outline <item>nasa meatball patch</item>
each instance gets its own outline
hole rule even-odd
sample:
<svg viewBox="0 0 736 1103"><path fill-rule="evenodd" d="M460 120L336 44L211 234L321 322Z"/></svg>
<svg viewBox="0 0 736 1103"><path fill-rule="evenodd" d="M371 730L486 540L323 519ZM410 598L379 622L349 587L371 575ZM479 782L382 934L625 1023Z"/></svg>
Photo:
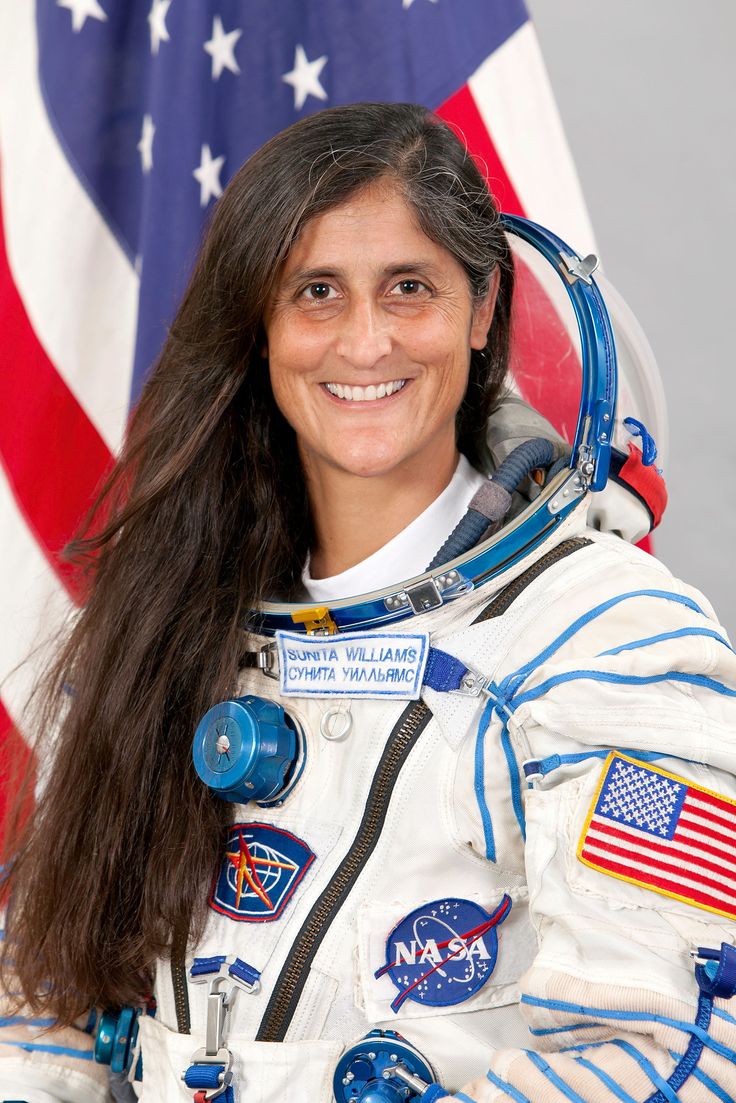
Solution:
<svg viewBox="0 0 736 1103"><path fill-rule="evenodd" d="M430 1006L449 1006L460 1003L474 995L491 977L497 960L498 948L497 929L509 915L512 905L511 897L504 895L498 907L491 913L473 901L454 898L435 900L412 911L397 924L388 936L386 948L386 964L374 974L377 978L387 974L399 991L390 1005L395 1014L407 999Z"/></svg>
<svg viewBox="0 0 736 1103"><path fill-rule="evenodd" d="M240 922L269 922L280 917L315 856L307 844L291 832L263 823L237 823L229 830L223 861L212 888L208 903L213 910Z"/></svg>

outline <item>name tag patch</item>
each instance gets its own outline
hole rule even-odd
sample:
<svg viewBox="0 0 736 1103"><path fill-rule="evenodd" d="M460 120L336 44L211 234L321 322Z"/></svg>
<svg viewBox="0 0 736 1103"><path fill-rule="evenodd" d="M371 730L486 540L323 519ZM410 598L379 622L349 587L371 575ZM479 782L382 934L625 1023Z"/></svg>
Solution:
<svg viewBox="0 0 736 1103"><path fill-rule="evenodd" d="M327 637L307 637L296 633L276 632L279 661L280 694L293 697L386 698L413 700L419 698L429 650L429 634L351 633Z"/></svg>
<svg viewBox="0 0 736 1103"><path fill-rule="evenodd" d="M490 978L496 965L498 950L498 928L509 915L512 905L511 898L505 894L498 906L490 913L473 901L454 898L435 900L412 911L395 926L388 937L386 947L386 964L374 974L377 979L387 973L399 992L390 1007L396 1014L406 999L433 1006L450 1006L465 1001L477 992Z"/></svg>
<svg viewBox="0 0 736 1103"><path fill-rule="evenodd" d="M235 823L228 833L224 857L219 872L213 885L208 903L213 910L240 922L268 922L279 918L315 857L308 845L291 832L262 823Z"/></svg>
<svg viewBox="0 0 736 1103"><path fill-rule="evenodd" d="M695 784L686 779L612 751L605 765L579 841L578 858L586 865L605 874L708 911L736 919L736 801Z"/></svg>

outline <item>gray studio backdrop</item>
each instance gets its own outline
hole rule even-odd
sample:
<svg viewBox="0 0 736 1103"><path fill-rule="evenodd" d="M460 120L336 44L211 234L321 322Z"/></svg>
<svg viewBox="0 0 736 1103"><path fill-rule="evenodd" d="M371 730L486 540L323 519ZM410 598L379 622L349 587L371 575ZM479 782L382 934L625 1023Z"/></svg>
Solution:
<svg viewBox="0 0 736 1103"><path fill-rule="evenodd" d="M727 0L528 0L562 119L585 194L606 275L634 310L656 354L669 404L670 443L665 472L670 498L667 514L655 535L656 553L677 574L706 593L730 633L736 633L736 410L736 367L731 327L736 319L736 236L734 212L736 185L736 3Z"/></svg>

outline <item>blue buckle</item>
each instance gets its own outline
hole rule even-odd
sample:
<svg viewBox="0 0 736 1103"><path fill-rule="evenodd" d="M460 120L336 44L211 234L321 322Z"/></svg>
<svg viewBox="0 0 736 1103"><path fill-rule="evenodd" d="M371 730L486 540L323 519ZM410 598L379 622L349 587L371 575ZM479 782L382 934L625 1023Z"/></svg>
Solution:
<svg viewBox="0 0 736 1103"><path fill-rule="evenodd" d="M709 997L729 999L736 995L736 947L723 942L719 950L699 947L691 949L691 955L696 963L695 976L700 990Z"/></svg>
<svg viewBox="0 0 736 1103"><path fill-rule="evenodd" d="M234 955L219 955L208 958L195 958L190 969L190 976L193 983L205 983L214 979L231 980L235 986L250 994L256 994L260 988L260 971Z"/></svg>
<svg viewBox="0 0 736 1103"><path fill-rule="evenodd" d="M233 1058L231 1053L228 1049L223 1047L215 1054L208 1053L204 1048L195 1051L192 1057L192 1065L180 1076L188 1088L198 1090L205 1089L203 1098L208 1103L227 1092L231 1086L233 1078L232 1068Z"/></svg>

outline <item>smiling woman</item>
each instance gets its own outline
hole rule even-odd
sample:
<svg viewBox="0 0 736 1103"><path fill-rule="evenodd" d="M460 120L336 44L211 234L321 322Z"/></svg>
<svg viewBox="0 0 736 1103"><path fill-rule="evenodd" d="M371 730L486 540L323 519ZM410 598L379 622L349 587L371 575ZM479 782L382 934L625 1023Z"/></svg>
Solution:
<svg viewBox="0 0 736 1103"><path fill-rule="evenodd" d="M273 139L238 171L217 207L184 300L137 408L123 453L75 551L95 554L87 602L38 694L44 793L10 855L0 1043L0 1095L33 1103L102 1103L109 1099L105 1065L91 1063L91 1031L97 1053L144 1103L332 1103L430 1103L444 1096L481 1103L678 1103L731 1098L736 1087L736 1020L725 1006L736 991L736 659L708 604L649 556L586 524L590 487L606 480L616 366L603 301L582 261L541 228L560 277L589 321L607 387L586 406L573 458L544 421L505 392L514 272L503 224L476 166L451 130L419 106L359 103L310 116ZM269 636L273 600L290 629ZM468 518L479 546L455 543Z"/></svg>
<svg viewBox="0 0 736 1103"><path fill-rule="evenodd" d="M428 507L448 485L459 461L456 437L457 414L467 390L471 351L485 348L500 277L496 268L484 293L474 295L466 271L448 249L426 237L397 183L388 179L367 186L350 199L310 221L287 258L265 319L271 386L278 407L295 432L309 492L316 537L311 550L312 577L338 574L374 553ZM370 529L360 522L367 514L375 519ZM337 534L351 532L349 541Z"/></svg>

